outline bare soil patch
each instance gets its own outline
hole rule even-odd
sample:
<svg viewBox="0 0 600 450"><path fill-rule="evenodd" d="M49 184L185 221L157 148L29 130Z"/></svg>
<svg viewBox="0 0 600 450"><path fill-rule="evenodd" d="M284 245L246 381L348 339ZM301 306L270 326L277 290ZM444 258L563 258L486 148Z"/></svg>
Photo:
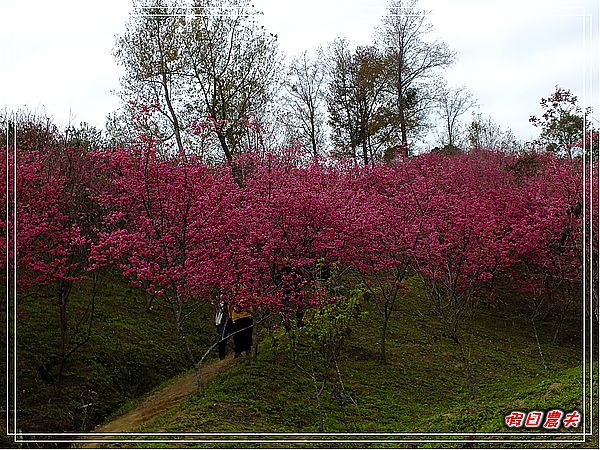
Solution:
<svg viewBox="0 0 600 450"><path fill-rule="evenodd" d="M183 376L159 391L150 395L145 399L134 409L106 423L95 428L94 432L118 433L127 432L136 432L142 426L156 418L157 416L175 406L187 397L197 391L196 373L192 372ZM201 371L201 379L203 386L220 373L230 368L234 364L233 354L223 360L204 365ZM102 443L90 443L82 446L84 448L99 448ZM108 439L115 438L116 434L107 436L94 436L93 439Z"/></svg>

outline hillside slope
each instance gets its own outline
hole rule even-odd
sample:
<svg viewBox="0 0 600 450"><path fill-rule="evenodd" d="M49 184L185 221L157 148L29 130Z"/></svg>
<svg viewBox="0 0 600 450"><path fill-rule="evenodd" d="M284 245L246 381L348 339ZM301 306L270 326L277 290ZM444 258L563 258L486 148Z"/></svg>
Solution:
<svg viewBox="0 0 600 450"><path fill-rule="evenodd" d="M469 355L467 368L455 343L441 336L439 324L427 314L426 299L413 295L402 303L394 314L389 340L389 363L383 366L377 360L379 322L376 310L369 310L348 338L340 359L341 384L336 374L331 375L318 399L315 393L316 384L310 373L300 371L293 362L287 336L282 333L275 339L265 338L257 360L243 359L229 370L216 376L201 393L196 393L139 429L145 432L338 432L342 433L403 432L507 432L503 417L512 410L582 409L582 372L578 320L574 318L564 324L556 342L552 342L554 324L549 322L538 325L540 349L525 317L516 312L509 313L491 309L490 305L478 308L464 326L465 346ZM319 359L314 349L306 348L298 354L300 365L310 366L309 361Z"/></svg>

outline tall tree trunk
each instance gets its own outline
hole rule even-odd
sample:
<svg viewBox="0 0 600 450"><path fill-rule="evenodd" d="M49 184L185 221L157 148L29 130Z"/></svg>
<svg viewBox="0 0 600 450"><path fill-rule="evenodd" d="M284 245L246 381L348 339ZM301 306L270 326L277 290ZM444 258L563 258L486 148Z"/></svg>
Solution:
<svg viewBox="0 0 600 450"><path fill-rule="evenodd" d="M403 157L407 158L409 156L408 151L408 147L407 126L406 121L404 117L404 111L401 111L401 117L400 121L401 131L402 149L402 153Z"/></svg>
<svg viewBox="0 0 600 450"><path fill-rule="evenodd" d="M313 156L318 156L317 149L316 134L316 130L315 121L314 117L311 117L311 144L312 146Z"/></svg>
<svg viewBox="0 0 600 450"><path fill-rule="evenodd" d="M171 121L173 125L174 132L179 152L181 155L185 154L180 131L180 125L176 113L172 104L167 75L167 65L165 65L163 44L161 39L159 22L157 20L157 38L160 55L161 83L164 90L165 98L169 112L171 115Z"/></svg>
<svg viewBox="0 0 600 450"><path fill-rule="evenodd" d="M221 132L223 131L218 131L217 134L218 139L225 156L229 165L232 165L233 161L233 156L231 150L230 151L225 135Z"/></svg>
<svg viewBox="0 0 600 450"><path fill-rule="evenodd" d="M181 136L180 129L180 125L178 119L171 101L171 97L166 84L166 76L163 72L163 84L165 91L165 97L169 111L171 115L176 141L180 155L184 155L184 149Z"/></svg>
<svg viewBox="0 0 600 450"><path fill-rule="evenodd" d="M404 84L404 56L402 43L400 41L399 45L400 53L398 56L396 88L398 110L400 123L402 147L402 154L406 159L408 156L408 137L406 115L406 104L404 100L404 93L405 89Z"/></svg>

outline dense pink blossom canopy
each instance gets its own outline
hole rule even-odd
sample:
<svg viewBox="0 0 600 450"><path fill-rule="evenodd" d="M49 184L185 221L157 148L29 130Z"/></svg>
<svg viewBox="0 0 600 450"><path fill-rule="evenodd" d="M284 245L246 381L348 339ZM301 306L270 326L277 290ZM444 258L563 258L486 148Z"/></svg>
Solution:
<svg viewBox="0 0 600 450"><path fill-rule="evenodd" d="M17 154L17 244L8 243L9 264L16 248L20 289L27 291L57 282L81 280L92 270L102 267L117 268L131 283L169 301L225 297L239 308L289 312L325 301L326 293L318 286L320 268L338 266L393 283L403 283L393 275L400 266L448 289L457 289L470 295L490 295L498 281L529 294L540 295L562 283L577 283L583 272L583 190L597 189L597 165L584 186L580 161L559 159L550 155L511 155L482 151L455 156L429 154L398 161L392 165L367 167L314 160L302 163L288 155L247 155L237 162L234 178L230 166L210 167L188 156L160 157L150 143L147 148L98 150L85 153L74 149ZM0 219L4 235L12 236L12 204L7 224L5 210ZM597 224L597 200L595 196L592 220ZM11 181L8 186L9 198L13 196ZM6 253L6 237L0 243Z"/></svg>

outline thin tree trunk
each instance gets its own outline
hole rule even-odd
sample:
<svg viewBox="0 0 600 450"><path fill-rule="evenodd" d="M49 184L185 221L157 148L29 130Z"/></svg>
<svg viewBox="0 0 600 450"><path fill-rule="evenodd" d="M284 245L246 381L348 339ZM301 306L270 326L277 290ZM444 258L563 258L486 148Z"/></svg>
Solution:
<svg viewBox="0 0 600 450"><path fill-rule="evenodd" d="M201 371L199 365L198 365L191 349L188 342L187 337L184 332L182 328L181 323L177 323L177 331L184 350L189 360L192 364L195 372L198 390L202 389L201 388Z"/></svg>
<svg viewBox="0 0 600 450"><path fill-rule="evenodd" d="M310 120L311 130L310 134L311 144L313 152L313 156L316 157L318 156L317 148L316 133L316 129L314 113L311 113Z"/></svg>
<svg viewBox="0 0 600 450"><path fill-rule="evenodd" d="M180 132L180 125L171 100L171 94L169 89L169 85L167 77L167 67L164 61L164 51L161 39L159 22L157 20L157 37L160 54L161 72L161 83L163 87L167 106L171 115L171 121L173 125L174 132L179 152L182 156L184 153L184 149Z"/></svg>
<svg viewBox="0 0 600 450"><path fill-rule="evenodd" d="M448 117L447 123L448 139L448 143L451 148L453 145L453 137L452 126L449 118Z"/></svg>
<svg viewBox="0 0 600 450"><path fill-rule="evenodd" d="M172 305L177 333L181 343L184 352L193 366L195 372L198 390L202 389L201 388L201 373L200 368L189 345L187 337L183 329L182 312L183 301L177 293L177 305Z"/></svg>
<svg viewBox="0 0 600 450"><path fill-rule="evenodd" d="M163 87L165 90L165 98L170 114L171 114L174 131L177 144L180 155L184 155L184 147L182 141L179 122L173 106L171 101L171 97L167 85L166 75L163 71L162 78L163 76Z"/></svg>
<svg viewBox="0 0 600 450"><path fill-rule="evenodd" d="M548 371L548 369L542 349L540 343L534 318L532 316L531 320L535 337L539 353L542 360L542 362L546 371Z"/></svg>
<svg viewBox="0 0 600 450"><path fill-rule="evenodd" d="M387 311L385 311L384 314L381 332L380 353L380 360L381 364L387 364L387 350L386 346L387 334L389 319L389 315Z"/></svg>
<svg viewBox="0 0 600 450"><path fill-rule="evenodd" d="M256 320L253 320L252 331L252 337L251 356L254 360L255 359L257 358L258 350L258 324Z"/></svg>
<svg viewBox="0 0 600 450"><path fill-rule="evenodd" d="M63 377L67 355L68 335L68 328L67 305L68 299L70 292L70 287L66 285L66 282L60 281L58 289L60 334L61 340L60 344L59 365L59 371L57 377L57 388L60 388Z"/></svg>

